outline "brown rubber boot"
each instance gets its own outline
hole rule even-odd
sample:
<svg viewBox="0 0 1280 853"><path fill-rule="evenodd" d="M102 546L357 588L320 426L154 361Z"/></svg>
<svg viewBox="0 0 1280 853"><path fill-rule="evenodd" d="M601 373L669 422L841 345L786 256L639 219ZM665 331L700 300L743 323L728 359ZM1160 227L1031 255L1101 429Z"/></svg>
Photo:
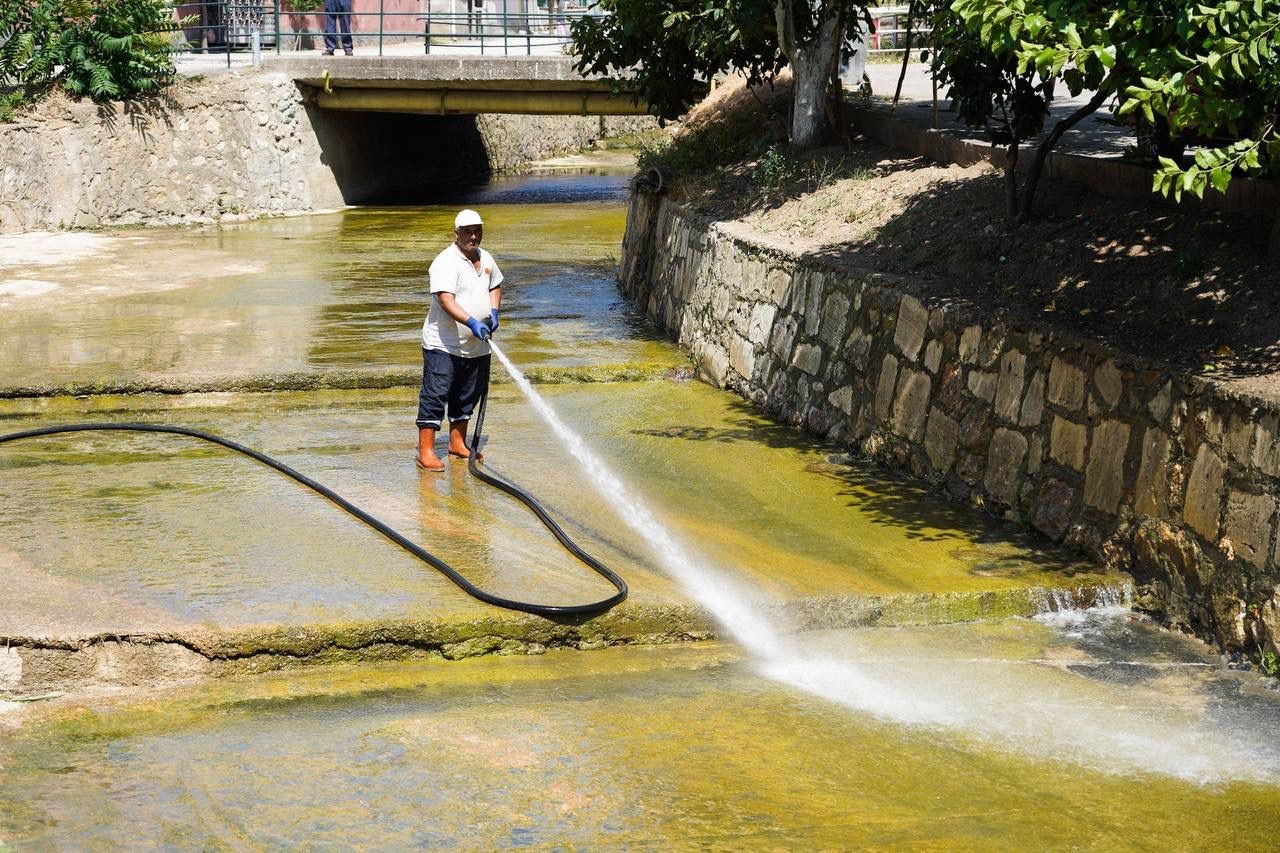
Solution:
<svg viewBox="0 0 1280 853"><path fill-rule="evenodd" d="M420 428L418 450L416 461L417 467L424 470L435 472L443 471L446 465L436 455L433 448L437 430L432 428Z"/></svg>
<svg viewBox="0 0 1280 853"><path fill-rule="evenodd" d="M463 459L470 459L471 453L466 444L466 433L468 421L458 421L450 423L450 430L449 455ZM483 454L477 452L476 457L477 461L483 460Z"/></svg>

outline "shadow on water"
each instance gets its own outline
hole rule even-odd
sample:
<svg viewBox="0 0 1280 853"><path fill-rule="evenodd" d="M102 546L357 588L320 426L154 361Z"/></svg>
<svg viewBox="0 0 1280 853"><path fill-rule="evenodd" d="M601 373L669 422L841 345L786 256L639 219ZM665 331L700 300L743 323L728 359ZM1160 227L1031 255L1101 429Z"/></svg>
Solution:
<svg viewBox="0 0 1280 853"><path fill-rule="evenodd" d="M804 470L840 483L839 496L867 522L895 530L908 539L925 542L952 541L964 545L952 554L970 564L973 574L996 575L1025 570L1029 563L1069 577L1097 571L1078 562L1069 554L1031 535L1005 526L971 508L949 502L895 470L849 455L840 449L780 422L766 420L747 402L735 397L724 403L730 411L728 426L678 425L632 430L633 434L661 439L734 445L768 447L823 455L825 459L808 464ZM1011 544L1019 547L1017 555L1003 558L986 553L982 545Z"/></svg>

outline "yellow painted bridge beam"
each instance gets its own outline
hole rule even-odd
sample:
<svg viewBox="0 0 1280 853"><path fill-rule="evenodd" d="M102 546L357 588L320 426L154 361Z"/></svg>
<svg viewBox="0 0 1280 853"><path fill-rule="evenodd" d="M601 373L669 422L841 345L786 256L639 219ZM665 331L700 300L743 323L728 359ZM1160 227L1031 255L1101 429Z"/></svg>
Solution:
<svg viewBox="0 0 1280 853"><path fill-rule="evenodd" d="M316 97L317 106L327 110L337 110L432 114L459 114L492 113L558 115L643 115L647 112L644 103L635 104L629 96L616 96L606 91L522 90L482 89L333 87L328 90L318 90Z"/></svg>

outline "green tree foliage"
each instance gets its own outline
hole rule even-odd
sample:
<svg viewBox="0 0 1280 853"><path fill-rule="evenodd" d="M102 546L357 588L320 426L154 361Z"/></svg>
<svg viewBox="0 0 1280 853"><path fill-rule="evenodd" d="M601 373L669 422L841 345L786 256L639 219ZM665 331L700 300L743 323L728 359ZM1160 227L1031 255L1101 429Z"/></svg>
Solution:
<svg viewBox="0 0 1280 853"><path fill-rule="evenodd" d="M741 73L752 85L771 78L789 63L795 75L795 102L791 126L792 141L803 147L814 146L822 136L824 111L848 27L865 11L867 0L598 0L596 6L609 15L585 18L575 23L572 32L579 71L613 78L618 90L626 90L648 103L653 113L664 118L677 117L700 97L712 76L727 72Z"/></svg>
<svg viewBox="0 0 1280 853"><path fill-rule="evenodd" d="M171 56L172 33L178 29L173 3L166 0L0 0L0 85L8 94L0 109L6 111L57 86L75 96L87 96L99 101L122 100L155 93L172 81L175 71Z"/></svg>
<svg viewBox="0 0 1280 853"><path fill-rule="evenodd" d="M999 116L993 139L1010 146L1006 165L1011 209L1017 201L1019 220L1031 217L1035 195L1047 156L1066 132L1100 108L1116 92L1133 68L1116 43L1134 50L1144 50L1156 20L1139 14L1119 15L1116 10L1138 10L1157 4L1160 0L1121 0L1111 5L1082 0L943 0L934 16L940 28L935 40L934 72L948 81L962 102L962 115L970 124L991 126L991 116ZM1016 161L1016 145L1039 132L1055 95L1063 88L1075 97L1091 91L1090 100L1059 122L1039 145L1019 202L1012 167Z"/></svg>
<svg viewBox="0 0 1280 853"><path fill-rule="evenodd" d="M1276 174L1280 163L1280 0L1221 0L1215 3L1192 3L1178 10L1174 31L1176 38L1143 57L1118 112L1122 115L1139 113L1149 121L1163 117L1173 133L1198 137L1202 143L1190 164L1162 156L1154 181L1154 190L1179 199L1184 191L1202 197L1209 187L1225 192L1234 174Z"/></svg>
<svg viewBox="0 0 1280 853"><path fill-rule="evenodd" d="M1070 127L1108 102L1119 117L1138 118L1196 146L1192 160L1162 155L1154 180L1154 190L1179 199L1185 191L1201 196L1211 187L1224 192L1235 174L1278 174L1280 159L1280 0L1214 0L1173 4L1164 0L1125 0L1104 4L1083 0L938 0L934 13L939 45L933 57L935 72L950 84L962 117L973 126L987 126L998 143L1030 138L1059 85L1074 95L1092 91L1090 101L1058 124L1040 145L1021 201L1020 218L1028 218L1045 156ZM1280 255L1280 216L1272 240L1272 251Z"/></svg>
<svg viewBox="0 0 1280 853"><path fill-rule="evenodd" d="M744 74L753 85L772 78L787 63L777 45L773 0L599 0L597 7L608 15L582 17L572 25L572 35L580 72L610 77L619 91L625 89L648 103L650 110L660 118L671 119L681 115L706 92L706 82L716 75L730 70Z"/></svg>

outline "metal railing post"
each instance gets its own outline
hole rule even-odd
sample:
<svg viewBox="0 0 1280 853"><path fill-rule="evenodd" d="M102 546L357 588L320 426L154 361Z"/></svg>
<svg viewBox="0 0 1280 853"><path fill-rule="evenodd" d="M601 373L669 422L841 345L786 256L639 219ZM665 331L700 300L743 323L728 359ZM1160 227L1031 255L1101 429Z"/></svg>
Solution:
<svg viewBox="0 0 1280 853"><path fill-rule="evenodd" d="M379 0L379 22L378 45L378 54L381 58L383 54L383 45L385 25L385 0Z"/></svg>
<svg viewBox="0 0 1280 853"><path fill-rule="evenodd" d="M503 0L503 11L502 15L503 35L503 56L508 55L509 49L508 41L509 35L508 0Z"/></svg>
<svg viewBox="0 0 1280 853"><path fill-rule="evenodd" d="M282 51L282 41L280 27L280 0L273 0L274 18L274 34L276 50L277 55L280 55Z"/></svg>
<svg viewBox="0 0 1280 853"><path fill-rule="evenodd" d="M425 54L430 55L432 22L431 17L431 6L432 0L426 0L426 15L424 39L425 43Z"/></svg>

